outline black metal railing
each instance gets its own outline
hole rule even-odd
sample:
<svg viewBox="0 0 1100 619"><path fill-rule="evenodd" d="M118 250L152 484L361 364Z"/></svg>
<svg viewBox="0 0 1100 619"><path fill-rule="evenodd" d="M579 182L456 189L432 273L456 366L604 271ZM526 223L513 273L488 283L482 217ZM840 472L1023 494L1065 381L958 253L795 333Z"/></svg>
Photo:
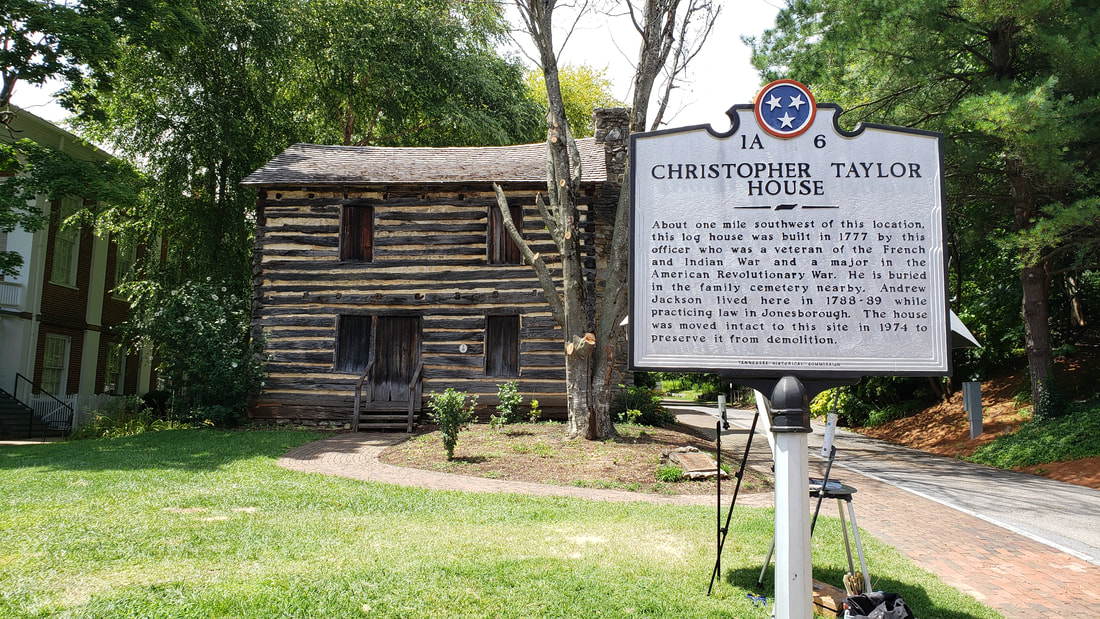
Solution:
<svg viewBox="0 0 1100 619"><path fill-rule="evenodd" d="M15 399L32 410L28 422L28 435L32 434L34 421L36 415L50 429L62 432L66 434L72 429L74 418L74 408L43 388L38 384L19 373L16 373L15 388L13 392ZM29 398L25 401L19 398L19 389L21 379L30 389L30 393L40 396L45 396L52 401L48 410L39 415L36 409L35 403L30 402Z"/></svg>

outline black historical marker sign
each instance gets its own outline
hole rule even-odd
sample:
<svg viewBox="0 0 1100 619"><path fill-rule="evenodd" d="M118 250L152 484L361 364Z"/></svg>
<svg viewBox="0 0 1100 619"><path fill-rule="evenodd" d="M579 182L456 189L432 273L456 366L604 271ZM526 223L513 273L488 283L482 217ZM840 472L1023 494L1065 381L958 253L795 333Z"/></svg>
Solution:
<svg viewBox="0 0 1100 619"><path fill-rule="evenodd" d="M766 85L753 105L735 106L730 112L734 127L722 135L703 125L632 136L632 212L631 361L634 369L719 371L748 376L791 374L805 376L940 375L950 372L948 305L945 293L941 135L932 132L866 124L849 133L836 126L837 106L817 104L808 88L788 79Z"/></svg>

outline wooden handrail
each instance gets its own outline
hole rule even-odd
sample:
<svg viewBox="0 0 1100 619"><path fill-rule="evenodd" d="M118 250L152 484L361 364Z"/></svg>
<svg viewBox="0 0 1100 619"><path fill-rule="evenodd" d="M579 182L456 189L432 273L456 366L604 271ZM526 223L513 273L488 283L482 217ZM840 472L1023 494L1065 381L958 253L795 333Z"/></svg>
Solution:
<svg viewBox="0 0 1100 619"><path fill-rule="evenodd" d="M374 356L372 351L371 357L356 383L353 419L352 426L352 432L359 432L361 393L363 383L373 368L374 362Z"/></svg>
<svg viewBox="0 0 1100 619"><path fill-rule="evenodd" d="M420 379L423 368L423 360L418 363L408 387L409 397L408 419L407 426L407 433L413 433L414 411L420 398L421 388Z"/></svg>

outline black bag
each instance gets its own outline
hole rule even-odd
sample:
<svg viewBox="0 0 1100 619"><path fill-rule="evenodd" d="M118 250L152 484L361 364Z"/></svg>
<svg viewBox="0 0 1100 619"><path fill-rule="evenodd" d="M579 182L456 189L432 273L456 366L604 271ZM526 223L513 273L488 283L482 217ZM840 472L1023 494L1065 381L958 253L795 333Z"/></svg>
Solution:
<svg viewBox="0 0 1100 619"><path fill-rule="evenodd" d="M847 597L844 601L845 610L844 619L915 619L913 614L906 606L900 595L893 593L875 592L871 593Z"/></svg>

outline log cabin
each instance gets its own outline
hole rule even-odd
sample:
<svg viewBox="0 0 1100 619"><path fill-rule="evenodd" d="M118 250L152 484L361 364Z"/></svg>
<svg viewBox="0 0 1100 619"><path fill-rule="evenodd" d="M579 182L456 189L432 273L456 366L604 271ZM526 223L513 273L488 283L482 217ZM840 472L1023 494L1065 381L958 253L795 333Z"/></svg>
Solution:
<svg viewBox="0 0 1100 619"><path fill-rule="evenodd" d="M546 418L563 418L566 413L562 332L551 316L542 288L503 227L492 186L497 182L505 191L512 216L527 242L553 268L558 254L536 206L535 195L546 190L546 144L495 147L353 147L295 144L241 182L258 192L254 254L253 337L262 341L268 360L265 388L250 404L249 415L254 421L348 424L376 429L413 429L428 395L451 387L478 396L479 415L486 416L496 402L498 384L516 379L525 406L535 397ZM627 110L611 109L595 113L596 137L578 140L583 172L579 202L586 211L581 227L590 269L596 269L601 246L610 243L611 221L622 184L628 140Z"/></svg>

